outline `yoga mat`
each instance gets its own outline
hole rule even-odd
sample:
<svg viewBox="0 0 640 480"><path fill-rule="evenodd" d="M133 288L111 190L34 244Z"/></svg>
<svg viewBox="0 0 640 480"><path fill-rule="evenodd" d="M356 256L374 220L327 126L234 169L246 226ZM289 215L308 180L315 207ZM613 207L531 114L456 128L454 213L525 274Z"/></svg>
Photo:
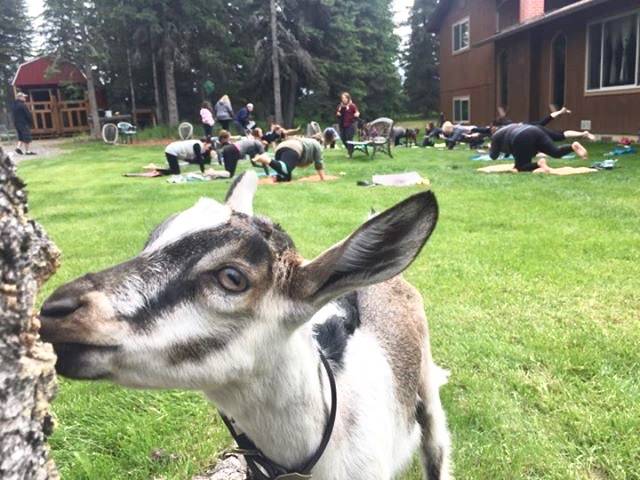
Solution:
<svg viewBox="0 0 640 480"><path fill-rule="evenodd" d="M127 173L123 174L123 176L128 177L137 177L152 178L157 177L163 175L159 172L154 170L150 171L149 171L138 173Z"/></svg>
<svg viewBox="0 0 640 480"><path fill-rule="evenodd" d="M551 169L550 175L563 176L598 172L597 169L586 167L563 167ZM512 170L514 166L513 164L500 164L498 165L493 165L477 169L478 172L485 173L513 173Z"/></svg>

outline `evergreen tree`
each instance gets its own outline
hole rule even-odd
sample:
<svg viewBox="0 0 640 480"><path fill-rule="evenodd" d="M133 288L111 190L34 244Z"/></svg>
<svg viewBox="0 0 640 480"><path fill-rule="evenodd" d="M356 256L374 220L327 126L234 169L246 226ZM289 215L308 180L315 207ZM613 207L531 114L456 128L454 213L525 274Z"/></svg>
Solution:
<svg viewBox="0 0 640 480"><path fill-rule="evenodd" d="M8 105L11 98L11 83L19 65L25 61L31 54L32 42L32 33L31 20L26 13L27 9L24 0L3 0L0 10L0 123L8 123L9 116L8 111Z"/></svg>
<svg viewBox="0 0 640 480"><path fill-rule="evenodd" d="M85 0L44 0L44 23L43 32L45 39L45 51L54 55L56 61L65 60L70 61L83 70L87 80L89 107L91 118L91 135L96 138L100 138L100 130L96 91L96 72L105 58L105 41L102 35L105 29L103 24L104 18L98 7L99 3Z"/></svg>
<svg viewBox="0 0 640 480"><path fill-rule="evenodd" d="M415 0L411 13L409 21L411 28L411 34L408 47L403 56L403 64L405 71L404 89L409 103L409 108L416 113L429 114L438 110L439 94L439 76L438 72L439 58L439 43L436 35L427 31L427 23L437 4L437 0Z"/></svg>

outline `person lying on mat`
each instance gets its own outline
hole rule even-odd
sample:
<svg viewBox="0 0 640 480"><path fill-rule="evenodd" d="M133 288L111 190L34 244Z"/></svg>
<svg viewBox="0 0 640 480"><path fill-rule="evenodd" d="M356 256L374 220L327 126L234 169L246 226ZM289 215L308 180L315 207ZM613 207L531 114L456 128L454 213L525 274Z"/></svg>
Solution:
<svg viewBox="0 0 640 480"><path fill-rule="evenodd" d="M538 172L547 173L551 171L545 159L540 159L536 162L531 161L539 152L554 158L561 158L573 151L583 159L588 159L588 152L578 141L570 145L557 146L554 142L552 131L542 126L526 124L512 124L501 128L492 136L490 156L495 161L501 153L508 155L512 155L515 159L514 172Z"/></svg>
<svg viewBox="0 0 640 480"><path fill-rule="evenodd" d="M222 162L226 171L228 171L231 177L234 177L238 161L248 156L251 160L257 155L263 154L265 150L263 143L258 139L251 136L242 139L234 143L230 143L230 135L228 131L222 130L219 134L219 140L222 145L220 152Z"/></svg>
<svg viewBox="0 0 640 480"><path fill-rule="evenodd" d="M553 120L565 114L571 114L571 111L565 107L563 107L559 110L553 111L541 120L526 122L514 122L504 117L502 117L494 121L490 129L493 135L499 128L517 123L545 127ZM581 138L593 141L595 138L590 132L586 131L579 132L577 131L568 130L561 132L555 130L547 129L548 132L554 137L556 137L555 141L560 141L569 138ZM478 131L483 132L487 129L476 129Z"/></svg>
<svg viewBox="0 0 640 480"><path fill-rule="evenodd" d="M308 138L293 138L280 143L275 150L275 156L273 160L266 154L259 155L255 157L254 162L272 168L276 173L276 181L281 182L291 182L293 170L298 167L307 167L313 163L316 170L321 180L325 180L324 168L322 154L322 148L320 144L317 140Z"/></svg>
<svg viewBox="0 0 640 480"><path fill-rule="evenodd" d="M165 153L166 159L169 165L169 169L158 169L158 172L167 175L176 175L180 174L180 170L179 161L185 161L191 164L198 164L201 172L204 173L204 164L211 164L211 152L214 148L210 138L203 138L199 140L183 140L170 143L165 149Z"/></svg>
<svg viewBox="0 0 640 480"><path fill-rule="evenodd" d="M287 136L299 133L301 129L300 127L293 129L285 129L277 123L272 123L269 130L262 135L261 139L265 145L267 150L272 143L278 143L285 140Z"/></svg>
<svg viewBox="0 0 640 480"><path fill-rule="evenodd" d="M469 143L470 148L477 148L482 145L484 139L490 135L488 129L478 127L474 125L455 125L449 121L445 121L443 125L441 134L444 138L448 149L452 150L458 142Z"/></svg>

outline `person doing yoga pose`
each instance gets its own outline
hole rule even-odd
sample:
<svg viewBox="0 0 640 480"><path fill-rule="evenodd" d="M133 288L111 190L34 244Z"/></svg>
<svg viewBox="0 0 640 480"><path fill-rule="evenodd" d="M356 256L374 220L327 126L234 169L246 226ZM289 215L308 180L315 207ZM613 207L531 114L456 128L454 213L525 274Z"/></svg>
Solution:
<svg viewBox="0 0 640 480"><path fill-rule="evenodd" d="M512 124L501 128L493 135L491 144L490 157L495 160L502 153L506 155L512 155L515 159L514 172L542 172L547 173L551 170L545 159L540 159L536 162L531 161L539 152L554 158L561 158L573 151L583 159L588 158L588 152L579 142L575 142L571 145L558 146L553 142L567 138L567 132L555 132L543 126L528 124Z"/></svg>
<svg viewBox="0 0 640 480"><path fill-rule="evenodd" d="M157 171L164 175L179 175L180 171L179 160L185 161L191 164L196 164L200 166L200 171L204 173L204 164L211 164L211 152L213 148L212 141L208 138L204 138L200 140L190 140L176 141L169 144L165 149L165 153L166 159L169 165L169 169L157 169Z"/></svg>
<svg viewBox="0 0 640 480"><path fill-rule="evenodd" d="M588 155L587 151L578 141L570 145L557 146L554 142L570 139L587 139L592 141L596 138L588 131L575 131L571 130L559 131L551 129L546 126L553 120L564 114L572 114L568 108L564 107L559 110L551 113L539 121L523 123L512 123L501 128L491 127L493 133L490 156L495 160L501 152L507 155L512 154L515 159L515 171L532 171L549 172L550 168L545 159L540 159L536 162L531 161L539 152L557 159L573 151L585 160Z"/></svg>
<svg viewBox="0 0 640 480"><path fill-rule="evenodd" d="M319 142L314 139L306 138L294 138L280 143L276 149L274 160L265 154L256 156L254 161L264 166L267 166L276 171L276 181L281 182L289 182L292 178L292 171L298 167L306 167L313 163L316 170L321 180L325 180L324 168L322 156L322 148Z"/></svg>
<svg viewBox="0 0 640 480"><path fill-rule="evenodd" d="M234 143L230 143L230 135L228 131L222 130L219 135L219 140L221 144L220 154L225 170L229 172L230 177L234 177L238 161L248 156L251 160L257 155L263 154L266 150L261 140L253 137L248 137L240 140Z"/></svg>

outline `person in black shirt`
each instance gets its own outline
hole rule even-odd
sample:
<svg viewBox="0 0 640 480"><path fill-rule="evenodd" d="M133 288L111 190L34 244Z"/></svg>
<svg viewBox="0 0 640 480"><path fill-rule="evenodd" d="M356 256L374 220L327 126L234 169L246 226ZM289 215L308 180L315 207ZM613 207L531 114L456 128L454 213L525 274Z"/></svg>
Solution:
<svg viewBox="0 0 640 480"><path fill-rule="evenodd" d="M540 159L536 162L531 161L539 152L554 158L561 158L573 151L583 159L589 158L587 150L578 142L568 145L557 146L554 142L554 138L549 134L549 130L542 126L527 124L512 124L499 129L492 137L491 144L490 157L495 161L501 153L514 156L515 160L514 170L518 172L549 172L550 168L545 159Z"/></svg>
<svg viewBox="0 0 640 480"><path fill-rule="evenodd" d="M18 138L18 143L15 150L17 154L34 155L36 154L29 149L32 141L31 128L33 120L32 114L26 104L26 95L21 92L16 95L16 101L13 108L13 117L14 125L16 129Z"/></svg>

